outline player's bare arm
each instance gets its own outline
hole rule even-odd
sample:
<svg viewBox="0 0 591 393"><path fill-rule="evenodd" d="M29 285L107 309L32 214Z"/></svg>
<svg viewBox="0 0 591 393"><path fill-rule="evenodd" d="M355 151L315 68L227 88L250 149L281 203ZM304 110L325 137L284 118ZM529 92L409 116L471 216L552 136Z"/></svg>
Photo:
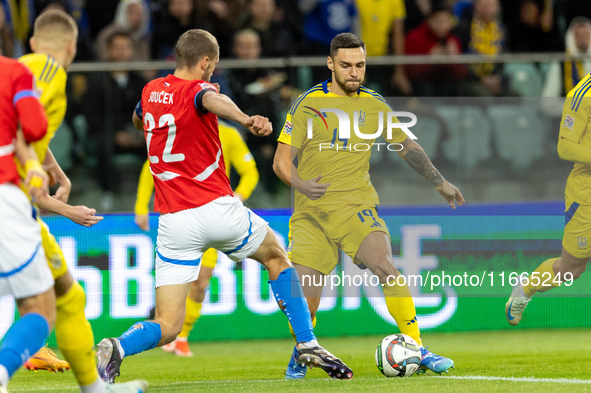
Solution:
<svg viewBox="0 0 591 393"><path fill-rule="evenodd" d="M211 91L208 91L203 94L202 101L203 107L208 111L215 114L220 117L239 123L249 130L253 134L259 136L266 136L272 133L272 125L266 117L256 115L254 116L249 116L242 112L228 96Z"/></svg>
<svg viewBox="0 0 591 393"><path fill-rule="evenodd" d="M132 122L135 128L139 130L143 130L143 122L141 118L136 114L135 109L132 116Z"/></svg>
<svg viewBox="0 0 591 393"><path fill-rule="evenodd" d="M434 166L427 155L418 143L408 137L403 143L402 141L403 149L397 153L406 161L409 166L422 175L434 185L439 193L446 199L451 207L455 210L455 201L457 201L459 206L465 203L463 196L457 187L445 180L438 170Z"/></svg>
<svg viewBox="0 0 591 393"><path fill-rule="evenodd" d="M19 129L17 132L17 139L15 147L15 154L17 158L26 172L26 177L24 181L25 187L29 190L29 194L34 198L40 195L48 192L49 178L47 174L39 163L37 155L35 151L26 141L23 132Z"/></svg>
<svg viewBox="0 0 591 393"><path fill-rule="evenodd" d="M80 225L87 227L94 225L103 220L103 216L96 216L96 210L82 205L78 206L72 206L62 202L52 197L46 193L41 193L40 195L36 196L35 203L43 210L63 216Z"/></svg>
<svg viewBox="0 0 591 393"><path fill-rule="evenodd" d="M296 167L293 162L293 157L296 157L299 152L299 149L289 145L279 142L274 158L273 167L274 171L279 178L287 185L293 188L299 192L305 195L312 200L316 200L320 198L325 194L327 189L330 185L330 183L320 183L321 175L313 179L303 180L299 175Z"/></svg>
<svg viewBox="0 0 591 393"><path fill-rule="evenodd" d="M53 197L58 200L64 203L67 203L71 189L71 182L65 173L56 161L54 156L48 147L46 154L45 159L43 163L43 169L46 171L50 178L50 184L55 185L59 184L59 187L56 193Z"/></svg>

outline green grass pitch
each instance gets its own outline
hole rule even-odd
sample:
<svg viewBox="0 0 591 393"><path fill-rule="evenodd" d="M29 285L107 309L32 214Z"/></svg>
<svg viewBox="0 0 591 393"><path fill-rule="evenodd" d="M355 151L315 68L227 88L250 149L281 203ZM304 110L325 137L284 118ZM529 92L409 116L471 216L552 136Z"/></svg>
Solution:
<svg viewBox="0 0 591 393"><path fill-rule="evenodd" d="M471 392L534 392L547 391L558 392L591 391L591 330L548 330L526 331L515 331L441 334L423 334L424 341L434 352L454 358L456 368L442 377L432 373L404 379L383 377L375 366L374 351L382 336L320 339L322 344L352 367L355 374L353 379L348 381L331 380L319 369L309 370L306 380L283 381L283 373L294 344L289 339L205 343L191 344L194 358L180 358L157 349L124 360L120 382L138 378L149 380L151 392L253 391L259 392L296 391L316 392L330 391ZM59 374L35 373L22 370L16 374L9 387L11 392L78 392L72 373Z"/></svg>

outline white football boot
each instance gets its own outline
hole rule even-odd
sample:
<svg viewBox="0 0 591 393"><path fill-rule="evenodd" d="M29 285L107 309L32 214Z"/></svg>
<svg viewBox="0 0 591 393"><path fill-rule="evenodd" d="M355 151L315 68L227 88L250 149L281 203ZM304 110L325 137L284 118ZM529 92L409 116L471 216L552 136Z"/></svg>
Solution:
<svg viewBox="0 0 591 393"><path fill-rule="evenodd" d="M512 291L511 296L506 304L505 312L508 322L513 326L518 325L521 320L525 308L532 299L526 295L520 282L518 282L514 287Z"/></svg>

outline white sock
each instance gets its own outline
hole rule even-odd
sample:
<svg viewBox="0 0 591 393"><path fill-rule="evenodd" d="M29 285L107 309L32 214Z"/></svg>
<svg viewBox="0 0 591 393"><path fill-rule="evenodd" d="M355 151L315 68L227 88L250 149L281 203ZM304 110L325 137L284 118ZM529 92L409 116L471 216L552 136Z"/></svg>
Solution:
<svg viewBox="0 0 591 393"><path fill-rule="evenodd" d="M2 365L0 363L0 385L5 387L7 386L9 381L9 377L7 369Z"/></svg>
<svg viewBox="0 0 591 393"><path fill-rule="evenodd" d="M96 381L90 384L91 385L80 386L80 389L82 393L103 393L105 390L105 383L99 376Z"/></svg>
<svg viewBox="0 0 591 393"><path fill-rule="evenodd" d="M122 347L120 340L117 337L115 340L116 344L121 356L121 358L122 360L125 356L125 352Z"/></svg>
<svg viewBox="0 0 591 393"><path fill-rule="evenodd" d="M301 344L304 346L309 348L319 346L319 344L317 340L316 339L306 342L298 343Z"/></svg>

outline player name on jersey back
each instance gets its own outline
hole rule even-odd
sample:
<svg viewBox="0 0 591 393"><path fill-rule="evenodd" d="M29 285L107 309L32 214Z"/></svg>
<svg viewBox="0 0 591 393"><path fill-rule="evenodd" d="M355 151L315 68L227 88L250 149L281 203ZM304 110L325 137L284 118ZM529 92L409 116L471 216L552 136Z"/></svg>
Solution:
<svg viewBox="0 0 591 393"><path fill-rule="evenodd" d="M159 91L161 92L151 92L149 98L148 102L159 103L168 104L172 104L174 103L173 99L174 93L167 93L163 91Z"/></svg>

